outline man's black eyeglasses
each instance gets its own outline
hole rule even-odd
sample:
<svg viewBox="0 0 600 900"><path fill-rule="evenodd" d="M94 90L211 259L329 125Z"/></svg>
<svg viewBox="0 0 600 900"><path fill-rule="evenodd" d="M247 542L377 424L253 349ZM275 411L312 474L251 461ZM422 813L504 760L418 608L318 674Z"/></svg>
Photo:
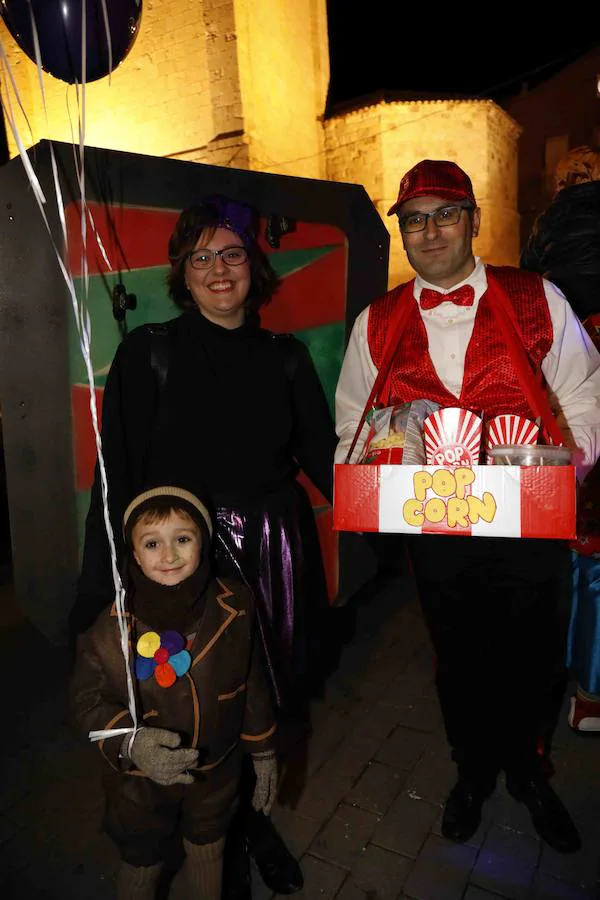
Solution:
<svg viewBox="0 0 600 900"><path fill-rule="evenodd" d="M431 218L437 227L444 227L457 224L463 210L473 210L473 206L452 205L439 208L429 213L417 212L398 217L400 228L403 233L411 233L423 231L427 226L427 222Z"/></svg>

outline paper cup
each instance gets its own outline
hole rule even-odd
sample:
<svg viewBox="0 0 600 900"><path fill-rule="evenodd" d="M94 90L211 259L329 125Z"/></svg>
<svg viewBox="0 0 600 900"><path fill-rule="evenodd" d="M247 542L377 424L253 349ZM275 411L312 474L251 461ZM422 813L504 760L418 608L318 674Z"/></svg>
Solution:
<svg viewBox="0 0 600 900"><path fill-rule="evenodd" d="M424 439L427 465L439 465L453 467L478 465L481 446L482 419L471 411L459 408L444 408L434 413L424 421Z"/></svg>

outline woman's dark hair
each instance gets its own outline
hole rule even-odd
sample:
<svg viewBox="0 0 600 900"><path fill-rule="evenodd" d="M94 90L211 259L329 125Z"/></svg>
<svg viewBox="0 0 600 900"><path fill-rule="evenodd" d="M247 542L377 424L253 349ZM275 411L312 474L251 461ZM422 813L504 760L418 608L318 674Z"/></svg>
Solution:
<svg viewBox="0 0 600 900"><path fill-rule="evenodd" d="M591 181L566 187L557 193L547 208L536 220L529 238L521 254L521 267L542 274L560 288L581 322L591 315L600 312L600 181Z"/></svg>
<svg viewBox="0 0 600 900"><path fill-rule="evenodd" d="M247 250L250 268L251 282L246 302L246 314L252 317L258 317L259 309L270 301L279 285L279 280L272 267L267 256L258 244L258 214L249 207L219 195L204 199L182 211L169 240L168 251L171 270L167 278L168 292L174 303L183 310L195 309L196 305L185 283L185 268L189 253L193 250L203 232L207 232L207 240L211 238L215 230L220 227L228 228L242 239Z"/></svg>

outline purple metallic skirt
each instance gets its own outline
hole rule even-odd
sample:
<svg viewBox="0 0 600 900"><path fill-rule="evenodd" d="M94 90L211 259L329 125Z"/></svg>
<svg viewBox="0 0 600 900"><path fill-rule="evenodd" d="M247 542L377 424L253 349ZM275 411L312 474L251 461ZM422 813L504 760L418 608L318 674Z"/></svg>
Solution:
<svg viewBox="0 0 600 900"><path fill-rule="evenodd" d="M259 629L275 703L280 709L292 704L307 691L308 662L320 629L319 623L328 611L326 584L314 516L307 495L300 485L293 482L244 507L218 506L215 551L218 571L241 578L254 593Z"/></svg>

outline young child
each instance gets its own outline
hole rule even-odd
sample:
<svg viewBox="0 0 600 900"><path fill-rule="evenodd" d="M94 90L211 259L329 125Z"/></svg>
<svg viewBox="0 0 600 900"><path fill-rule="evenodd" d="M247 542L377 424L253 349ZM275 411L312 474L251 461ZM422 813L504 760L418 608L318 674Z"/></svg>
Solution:
<svg viewBox="0 0 600 900"><path fill-rule="evenodd" d="M130 670L136 697L138 728L96 742L103 757L106 806L103 828L119 847L121 858L117 895L120 900L154 899L167 844L179 827L186 852L185 868L193 895L210 900L220 900L225 833L236 806L243 753L250 753L257 779L252 804L268 815L275 797L277 781L272 706L255 639L254 612L251 594L242 584L212 576L210 558L211 518L203 499L179 487L161 485L136 496L125 512L123 525L128 553L124 573ZM71 704L76 722L86 732L133 727L128 698L127 674L115 604L80 638L71 685Z"/></svg>

